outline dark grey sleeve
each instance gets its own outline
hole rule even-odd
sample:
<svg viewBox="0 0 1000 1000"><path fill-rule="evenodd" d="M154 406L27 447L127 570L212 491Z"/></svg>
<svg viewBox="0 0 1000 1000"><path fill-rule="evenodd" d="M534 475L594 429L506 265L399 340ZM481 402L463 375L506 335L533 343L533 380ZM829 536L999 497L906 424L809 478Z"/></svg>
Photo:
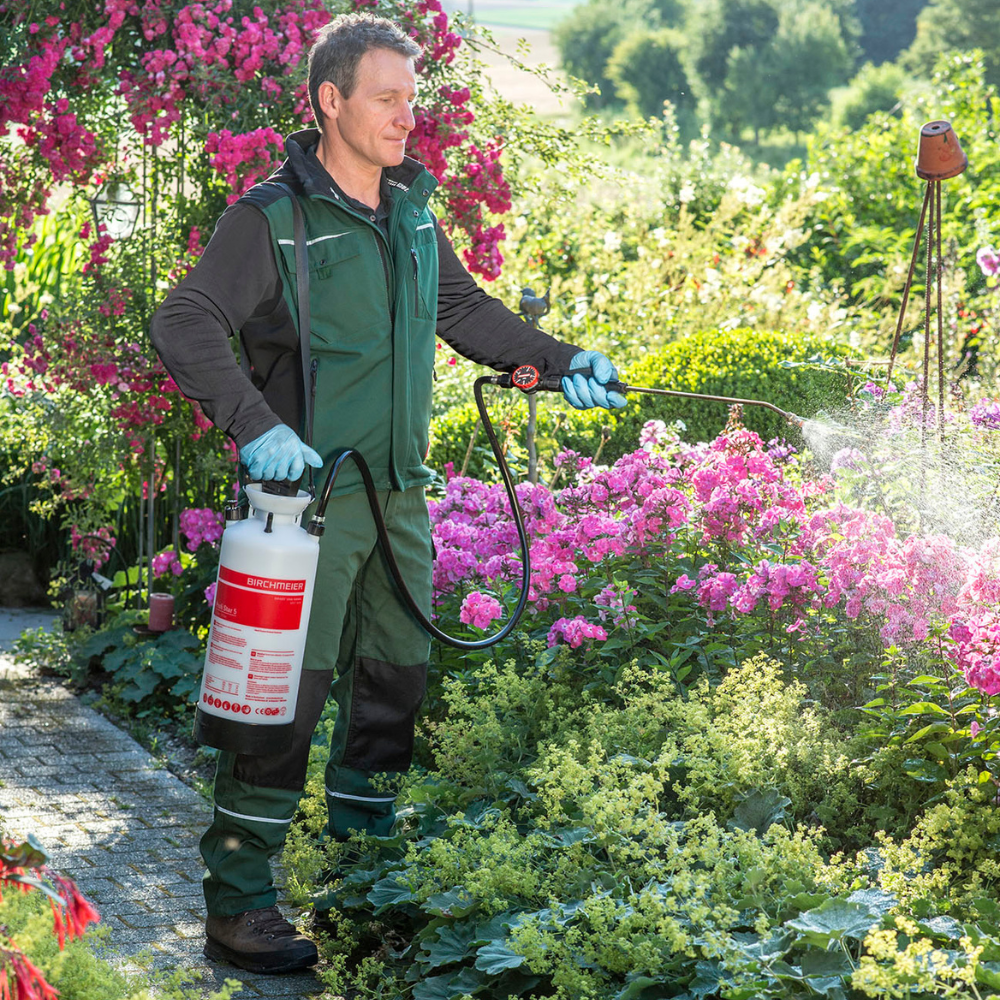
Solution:
<svg viewBox="0 0 1000 1000"><path fill-rule="evenodd" d="M239 367L229 340L252 317L273 313L281 301L281 286L272 251L268 225L262 213L251 205L235 204L222 215L201 259L183 281L166 297L151 321L150 338L167 370L187 397L199 401L208 417L241 447L281 421Z"/></svg>
<svg viewBox="0 0 1000 1000"><path fill-rule="evenodd" d="M532 364L542 373L561 373L569 368L569 360L581 349L533 328L500 301L483 291L461 263L440 225L436 225L439 256L438 335L463 356L498 370L509 371L522 364Z"/></svg>

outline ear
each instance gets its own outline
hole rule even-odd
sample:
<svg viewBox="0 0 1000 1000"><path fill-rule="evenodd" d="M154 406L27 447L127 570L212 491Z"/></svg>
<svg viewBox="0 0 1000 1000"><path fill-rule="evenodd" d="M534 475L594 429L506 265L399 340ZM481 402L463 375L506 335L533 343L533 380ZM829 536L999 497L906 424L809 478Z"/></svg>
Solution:
<svg viewBox="0 0 1000 1000"><path fill-rule="evenodd" d="M317 94L321 113L324 119L335 120L339 115L340 106L343 99L337 87L329 81L324 81L319 86Z"/></svg>

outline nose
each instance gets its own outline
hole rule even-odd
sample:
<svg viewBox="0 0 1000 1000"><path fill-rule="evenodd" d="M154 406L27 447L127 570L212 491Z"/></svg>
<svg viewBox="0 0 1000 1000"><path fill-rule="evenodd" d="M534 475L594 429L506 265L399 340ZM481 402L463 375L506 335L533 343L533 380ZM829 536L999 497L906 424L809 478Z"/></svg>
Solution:
<svg viewBox="0 0 1000 1000"><path fill-rule="evenodd" d="M411 105L408 101L404 101L402 108L397 115L397 124L408 133L415 127L415 119Z"/></svg>

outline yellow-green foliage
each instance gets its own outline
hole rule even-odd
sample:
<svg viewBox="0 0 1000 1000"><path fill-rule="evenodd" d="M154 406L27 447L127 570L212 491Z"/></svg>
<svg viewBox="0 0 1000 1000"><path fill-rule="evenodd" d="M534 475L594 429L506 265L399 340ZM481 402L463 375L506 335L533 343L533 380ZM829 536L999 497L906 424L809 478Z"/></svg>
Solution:
<svg viewBox="0 0 1000 1000"><path fill-rule="evenodd" d="M970 768L948 783L942 800L932 806L919 818L910 835L899 842L881 833L877 839L886 863L878 873L878 884L886 891L896 893L902 901L930 900L943 911L968 904L975 898L994 894L1000 877L1000 864L997 857L997 844L1000 837L1000 811L997 807L997 788L989 773Z"/></svg>
<svg viewBox="0 0 1000 1000"><path fill-rule="evenodd" d="M958 940L959 950L943 949L923 933L917 923L903 916L895 916L892 928L873 929L864 940L863 946L865 951L851 977L851 986L868 996L906 999L915 996L941 996L964 1000L981 1000L986 997L997 997L995 992L977 988L977 968L985 946L975 944L970 936L964 935Z"/></svg>
<svg viewBox="0 0 1000 1000"><path fill-rule="evenodd" d="M594 780L597 764L608 803L601 808L612 808L622 777L632 766L619 755L655 761L649 780L667 787L684 816L712 813L723 822L729 818L742 795L752 790L774 788L791 800L791 814L799 819L840 826L858 810L863 777L853 764L850 743L819 708L807 705L806 689L797 681L785 682L779 664L760 654L733 671L714 689L703 679L680 698L669 675L633 668L624 669L615 691L617 702L591 704L583 714L584 726L574 739L549 746L532 772L538 779L549 823L569 822L562 797L575 797Z"/></svg>

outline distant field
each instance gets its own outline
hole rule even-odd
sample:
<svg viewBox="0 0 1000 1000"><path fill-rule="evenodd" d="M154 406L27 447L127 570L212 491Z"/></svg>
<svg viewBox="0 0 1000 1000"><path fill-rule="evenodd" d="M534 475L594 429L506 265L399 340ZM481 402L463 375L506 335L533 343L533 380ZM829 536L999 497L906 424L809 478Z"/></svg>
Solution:
<svg viewBox="0 0 1000 1000"><path fill-rule="evenodd" d="M488 27L503 27L549 31L577 4L578 0L441 0L447 12L459 11L471 15L479 22Z"/></svg>
<svg viewBox="0 0 1000 1000"><path fill-rule="evenodd" d="M518 42L524 39L530 46L529 54L519 56L529 67L544 64L551 69L558 66L559 54L551 40L551 28L575 6L578 0L441 0L446 12L471 13L475 20L489 30L499 51L513 55L518 52ZM567 103L554 95L536 77L514 68L498 53L486 52L481 55L488 75L495 89L513 103L530 106L540 115L557 116L568 113Z"/></svg>

